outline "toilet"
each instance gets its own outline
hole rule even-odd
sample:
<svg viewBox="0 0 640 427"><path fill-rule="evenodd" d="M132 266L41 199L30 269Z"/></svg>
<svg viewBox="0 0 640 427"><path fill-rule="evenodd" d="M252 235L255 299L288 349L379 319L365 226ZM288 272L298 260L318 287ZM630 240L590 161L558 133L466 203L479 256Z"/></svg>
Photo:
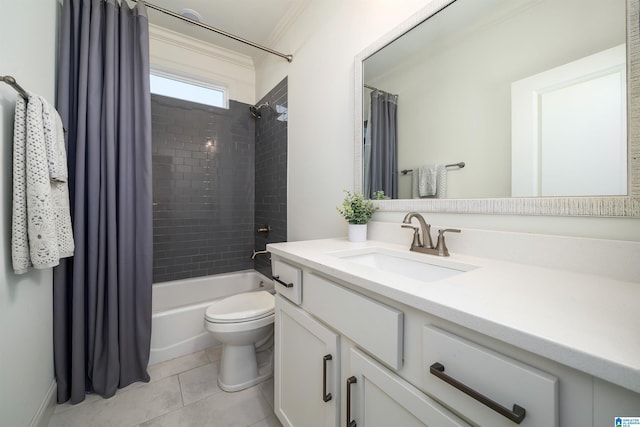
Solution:
<svg viewBox="0 0 640 427"><path fill-rule="evenodd" d="M219 368L218 385L222 390L231 392L245 389L267 379L273 375L271 360L267 369L258 369L258 362L256 356L256 348L270 341L273 335L275 299L273 295L266 291L257 291L238 294L215 301L207 309L205 315L205 327L222 345L222 354Z"/></svg>

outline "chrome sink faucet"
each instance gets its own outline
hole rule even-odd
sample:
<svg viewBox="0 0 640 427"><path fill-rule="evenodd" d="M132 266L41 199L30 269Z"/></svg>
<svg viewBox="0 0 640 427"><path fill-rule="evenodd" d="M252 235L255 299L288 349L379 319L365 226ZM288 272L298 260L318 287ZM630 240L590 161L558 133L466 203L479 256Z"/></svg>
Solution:
<svg viewBox="0 0 640 427"><path fill-rule="evenodd" d="M409 250L423 253L446 257L450 255L446 246L444 235L445 232L451 232L460 233L460 229L444 229L438 230L438 237L436 246L434 247L430 232L431 225L426 222L421 214L414 212L408 212L404 218L401 227L406 228L410 228L414 230L413 241ZM414 217L419 221L419 227L412 225L411 222ZM420 232L422 230L422 237L421 239Z"/></svg>

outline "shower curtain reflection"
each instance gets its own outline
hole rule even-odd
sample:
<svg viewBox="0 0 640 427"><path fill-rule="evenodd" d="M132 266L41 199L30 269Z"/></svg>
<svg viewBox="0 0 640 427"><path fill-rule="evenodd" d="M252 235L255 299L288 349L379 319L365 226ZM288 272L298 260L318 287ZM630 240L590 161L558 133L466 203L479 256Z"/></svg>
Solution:
<svg viewBox="0 0 640 427"><path fill-rule="evenodd" d="M371 98L369 117L366 127L364 147L364 196L368 198L375 198L375 192L382 191L391 198L397 198L398 192L398 165L397 158L398 154L397 141L397 110L398 96L375 89L371 94Z"/></svg>

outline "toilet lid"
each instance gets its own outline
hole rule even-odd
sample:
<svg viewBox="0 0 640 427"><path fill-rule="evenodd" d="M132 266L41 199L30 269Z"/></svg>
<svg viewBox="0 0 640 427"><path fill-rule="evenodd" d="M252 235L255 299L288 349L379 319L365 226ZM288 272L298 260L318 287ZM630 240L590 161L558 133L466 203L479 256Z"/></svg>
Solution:
<svg viewBox="0 0 640 427"><path fill-rule="evenodd" d="M207 308L205 317L207 321L218 322L246 321L266 316L274 311L275 301L274 296L270 293L266 291L257 291L238 294L227 297L214 302Z"/></svg>

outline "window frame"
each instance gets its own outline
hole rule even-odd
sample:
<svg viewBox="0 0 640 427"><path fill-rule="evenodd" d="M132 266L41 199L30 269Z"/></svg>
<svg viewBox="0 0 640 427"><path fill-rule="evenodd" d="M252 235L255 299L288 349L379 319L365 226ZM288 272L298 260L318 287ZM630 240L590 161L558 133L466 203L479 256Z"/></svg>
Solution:
<svg viewBox="0 0 640 427"><path fill-rule="evenodd" d="M150 80L152 75L161 78L162 78L206 89L217 91L222 93L222 105L206 104L202 104L212 107L228 109L229 107L229 91L227 86L181 75L155 69L150 69ZM178 98L171 95L157 94L161 96L165 96L190 102L202 103L182 98Z"/></svg>

